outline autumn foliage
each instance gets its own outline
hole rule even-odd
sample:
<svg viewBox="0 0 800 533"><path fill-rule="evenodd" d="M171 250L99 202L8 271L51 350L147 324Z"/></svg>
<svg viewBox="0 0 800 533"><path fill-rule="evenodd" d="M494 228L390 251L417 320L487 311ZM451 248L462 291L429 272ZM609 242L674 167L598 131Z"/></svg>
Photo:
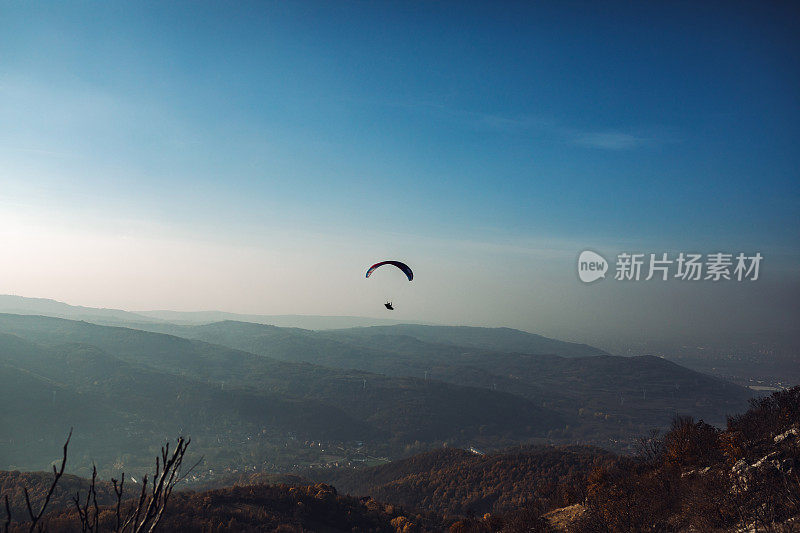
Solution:
<svg viewBox="0 0 800 533"><path fill-rule="evenodd" d="M723 531L751 527L761 530L781 530L800 514L800 386L753 401L748 413L728 419L728 428L723 431L685 417L677 417L668 433L653 442L643 442L644 453L638 457L621 457L592 471L588 480L586 504L589 510L576 527L576 531L647 532L690 530L701 531Z"/></svg>

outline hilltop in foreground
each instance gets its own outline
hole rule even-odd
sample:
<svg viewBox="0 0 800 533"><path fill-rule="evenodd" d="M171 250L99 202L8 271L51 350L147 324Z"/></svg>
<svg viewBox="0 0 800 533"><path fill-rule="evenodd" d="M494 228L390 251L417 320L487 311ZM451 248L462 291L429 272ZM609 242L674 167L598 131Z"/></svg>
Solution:
<svg viewBox="0 0 800 533"><path fill-rule="evenodd" d="M203 492L174 493L161 520L162 531L300 531L473 532L571 531L577 533L646 531L792 531L800 519L800 386L753 401L750 411L730 419L724 431L687 418L676 418L670 431L660 438L643 439L638 456L615 456L589 447L519 449L487 456L456 450L429 453L378 468L359 470L332 482L357 493L374 492L356 499L328 484L304 484L298 477L293 485L244 484ZM80 521L80 511L59 498L45 520L51 531L72 531ZM47 483L43 476L5 476L4 493L14 496L22 491L10 478L34 483L34 507L38 506ZM113 529L114 507L99 505L98 523L102 529ZM27 531L28 522L12 522L10 531ZM85 490L86 484L73 479L70 483L74 490Z"/></svg>

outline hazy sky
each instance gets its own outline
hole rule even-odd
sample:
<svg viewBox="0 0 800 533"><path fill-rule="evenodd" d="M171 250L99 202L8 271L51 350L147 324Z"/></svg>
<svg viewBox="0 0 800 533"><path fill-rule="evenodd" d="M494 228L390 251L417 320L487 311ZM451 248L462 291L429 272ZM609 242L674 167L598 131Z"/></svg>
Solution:
<svg viewBox="0 0 800 533"><path fill-rule="evenodd" d="M716 338L796 340L800 314L800 61L800 15L792 2L535 3L393 2L0 2L0 292L59 299L73 304L126 308L384 316L383 298L395 299L397 319L446 323L504 325L585 341ZM585 287L576 278L576 255L588 247L612 259L619 251L763 253L761 280L750 283L623 283L608 279ZM387 258L407 260L418 274L411 285L396 271L363 279L368 264Z"/></svg>

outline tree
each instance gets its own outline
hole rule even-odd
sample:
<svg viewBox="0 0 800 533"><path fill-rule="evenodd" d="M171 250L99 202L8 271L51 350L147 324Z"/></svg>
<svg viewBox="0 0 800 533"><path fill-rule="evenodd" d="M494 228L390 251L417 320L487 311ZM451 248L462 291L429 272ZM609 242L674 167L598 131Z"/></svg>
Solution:
<svg viewBox="0 0 800 533"><path fill-rule="evenodd" d="M197 465L199 461L185 474L181 475L183 462L190 440L179 436L175 448L170 452L170 443L162 446L160 457L156 457L155 472L151 481L147 474L143 476L138 497L125 501L124 492L125 473L121 475L120 480L111 479L117 504L110 508L98 506L96 486L98 474L94 466L90 485L84 499L79 492L74 496L73 501L77 515L76 520L83 532L98 532L102 528L118 533L149 533L155 530L161 519L175 485ZM17 523L14 532L27 530L31 533L48 529L48 525L43 519L52 495L59 481L63 475L66 464L68 447L72 434L71 429L64 445L60 468L53 467L54 478L38 512L34 512L27 486L24 490L28 520ZM8 533L13 525L8 495L4 495L4 500L6 515L3 530Z"/></svg>

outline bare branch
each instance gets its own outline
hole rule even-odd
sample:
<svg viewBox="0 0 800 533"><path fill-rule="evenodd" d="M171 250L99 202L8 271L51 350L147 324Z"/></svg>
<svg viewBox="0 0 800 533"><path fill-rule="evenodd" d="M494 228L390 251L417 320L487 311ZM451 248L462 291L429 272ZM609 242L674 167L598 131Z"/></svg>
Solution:
<svg viewBox="0 0 800 533"><path fill-rule="evenodd" d="M56 469L55 464L53 467L54 478L43 503L38 513L34 515L31 505L29 494L26 487L24 491L27 509L31 519L30 529L30 533L34 532L49 503L56 486L58 482L63 475L67 458L67 450L73 431L72 427L63 447L63 454L60 469Z"/></svg>
<svg viewBox="0 0 800 533"><path fill-rule="evenodd" d="M117 479L112 478L113 487L117 500L116 506L115 513L116 522L115 533L121 532L121 525L122 521L120 509L123 492L123 488L124 484L125 476L124 472L121 473L121 478L119 482L119 487L117 484Z"/></svg>
<svg viewBox="0 0 800 533"><path fill-rule="evenodd" d="M10 506L9 502L8 495L4 495L4 499L6 515L6 520L4 524L4 533L8 533L11 521L11 515Z"/></svg>
<svg viewBox="0 0 800 533"><path fill-rule="evenodd" d="M196 467L200 465L204 459L204 456L201 456L189 469L177 479L176 483L179 483L187 478L189 474L194 471Z"/></svg>

